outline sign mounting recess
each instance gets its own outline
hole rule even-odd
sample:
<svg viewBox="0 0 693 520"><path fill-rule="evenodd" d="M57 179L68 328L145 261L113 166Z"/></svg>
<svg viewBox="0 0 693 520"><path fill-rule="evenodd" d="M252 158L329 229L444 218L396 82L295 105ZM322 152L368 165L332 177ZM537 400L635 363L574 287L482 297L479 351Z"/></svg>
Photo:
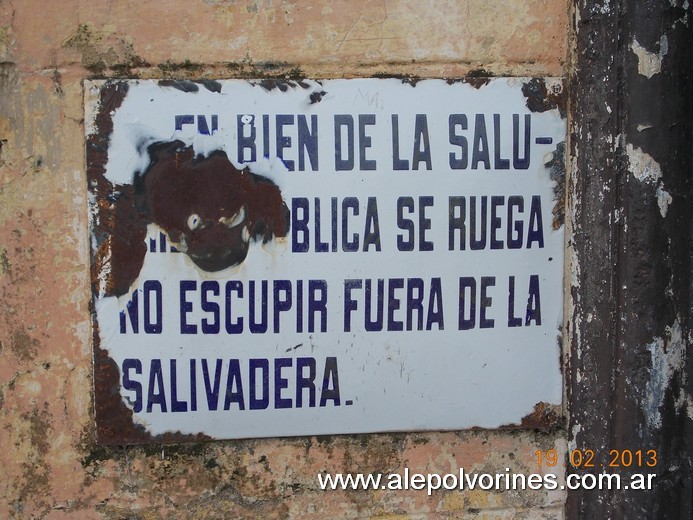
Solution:
<svg viewBox="0 0 693 520"><path fill-rule="evenodd" d="M99 443L119 443L441 429L545 424L561 401L560 337L563 293L563 179L566 130L562 79L474 78L474 83L431 80L362 79L313 81L239 80L201 82L149 81L86 82L87 157L90 198L96 419Z"/></svg>

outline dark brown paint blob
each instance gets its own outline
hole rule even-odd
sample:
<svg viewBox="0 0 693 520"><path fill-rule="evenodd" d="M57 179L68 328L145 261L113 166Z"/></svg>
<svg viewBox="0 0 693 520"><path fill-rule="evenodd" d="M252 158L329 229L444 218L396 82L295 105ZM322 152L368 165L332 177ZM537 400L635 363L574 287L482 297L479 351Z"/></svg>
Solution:
<svg viewBox="0 0 693 520"><path fill-rule="evenodd" d="M151 164L145 171L135 176L134 186L122 186L114 205L115 226L111 238L111 274L113 295L125 294L140 272L146 252L144 241L147 223L154 223L164 230L173 244L201 269L212 272L240 264L245 260L251 241L260 240L267 243L274 237L285 237L289 229L289 211L277 186L267 178L254 174L247 168L240 170L233 165L223 151L217 150L206 157L195 154L194 150L180 141L153 143L148 149Z"/></svg>

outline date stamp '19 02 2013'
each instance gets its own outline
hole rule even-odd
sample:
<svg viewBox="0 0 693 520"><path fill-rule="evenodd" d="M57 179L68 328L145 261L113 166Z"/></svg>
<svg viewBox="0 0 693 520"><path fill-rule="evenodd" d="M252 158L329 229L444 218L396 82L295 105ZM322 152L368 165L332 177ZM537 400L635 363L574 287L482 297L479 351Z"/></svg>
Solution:
<svg viewBox="0 0 693 520"><path fill-rule="evenodd" d="M563 466L575 469L604 468L654 468L657 464L657 452L653 449L646 450L614 449L608 451L608 456L604 456L591 449L573 449L568 452ZM557 450L551 449L549 450L539 450L535 452L538 466L556 467L560 463Z"/></svg>

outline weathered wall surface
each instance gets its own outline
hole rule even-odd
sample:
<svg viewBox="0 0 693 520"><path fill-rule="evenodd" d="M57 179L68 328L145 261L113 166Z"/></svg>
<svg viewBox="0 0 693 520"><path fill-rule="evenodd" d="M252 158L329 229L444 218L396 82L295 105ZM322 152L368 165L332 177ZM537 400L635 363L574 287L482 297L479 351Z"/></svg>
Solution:
<svg viewBox="0 0 693 520"><path fill-rule="evenodd" d="M573 518L690 518L693 507L693 389L691 348L692 331L691 233L693 229L690 143L693 139L691 116L693 65L690 22L693 9L689 0L640 0L636 2L576 2L574 24L577 51L571 73L571 185L570 222L574 239L568 251L571 259L570 360L567 381L570 409L569 446L587 447L600 454L613 450L654 449L658 455L656 487L647 493L604 491L598 501L589 490L570 493L566 514Z"/></svg>
<svg viewBox="0 0 693 520"><path fill-rule="evenodd" d="M322 492L315 479L318 472L442 472L458 470L536 472L535 450L565 449L562 432L511 431L375 435L226 442L175 446L100 448L95 444L92 402L89 269L82 80L91 77L171 77L187 79L279 76L338 77L385 75L456 77L467 74L524 76L563 75L567 43L567 5L559 0L468 1L287 1L177 0L158 2L88 0L0 0L0 447L0 517L5 518L342 518L561 518L565 496L559 492L439 492L428 498L423 491Z"/></svg>

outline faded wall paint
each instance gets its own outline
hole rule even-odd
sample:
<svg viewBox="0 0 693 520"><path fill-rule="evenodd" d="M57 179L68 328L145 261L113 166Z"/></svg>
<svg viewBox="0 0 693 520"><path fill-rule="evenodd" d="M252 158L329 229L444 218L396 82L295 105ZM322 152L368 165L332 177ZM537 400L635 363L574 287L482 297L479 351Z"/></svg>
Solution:
<svg viewBox="0 0 693 520"><path fill-rule="evenodd" d="M406 2L402 1L303 2L210 0L170 0L164 13L160 2L0 0L0 361L0 441L4 459L0 469L0 518L164 518L168 517L343 518L562 518L563 492L530 491L517 493L441 492L429 497L422 491L320 492L316 472L379 471L455 472L460 466L468 470L535 472L535 450L566 449L562 432L511 431L345 436L102 449L95 444L91 389L90 298L82 79L98 77L172 77L185 79L284 76L343 77L382 75L453 77L468 75L557 76L565 73L567 9L564 2L552 0Z"/></svg>

